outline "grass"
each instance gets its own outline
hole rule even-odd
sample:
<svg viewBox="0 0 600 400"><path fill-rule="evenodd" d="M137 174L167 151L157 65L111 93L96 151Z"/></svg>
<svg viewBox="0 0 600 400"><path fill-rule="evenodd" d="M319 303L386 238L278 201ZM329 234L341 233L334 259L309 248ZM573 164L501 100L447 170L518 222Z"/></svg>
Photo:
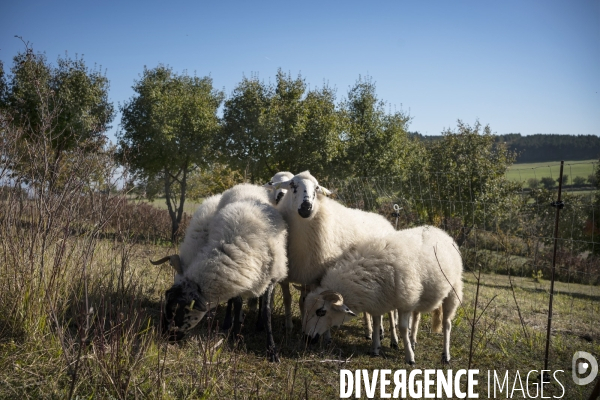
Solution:
<svg viewBox="0 0 600 400"><path fill-rule="evenodd" d="M58 398L67 396L75 373L74 395L80 398L152 398L175 399L234 398L244 399L265 398L274 399L339 398L339 369L414 369L404 363L403 350L389 348L389 338L384 339L381 357L370 357L370 342L363 338L362 320L357 318L334 331L332 345L305 346L301 339L299 311L295 309L293 334L286 336L284 329L284 315L279 288L277 292L273 324L282 362L274 365L266 361L264 333L254 333L253 326L256 316L252 311L248 313L243 330L244 336L236 346L218 327L223 317L223 306L180 344L168 344L157 332L163 291L171 285L172 273L169 269L153 267L146 261L148 257L165 253L166 249L151 245L134 245L129 248L123 277L113 274L122 264L122 253L114 242L103 241L98 244L89 279L90 303L94 310L89 338L80 343L78 332L81 321L75 312L61 324L65 330L62 335L55 329L29 329L25 334L0 341L0 398ZM524 336L508 276L484 274L481 279L478 314L489 304L476 326L473 369L480 369L479 390L481 397L486 397L486 370L522 372L543 368L549 282L538 283L529 278L513 278L512 283L528 337ZM566 371L560 377L570 399L583 399L590 393L592 386L578 387L571 380L571 357L576 350L584 350L600 358L600 288L584 285L556 283L550 368ZM465 285L464 307L460 308L454 321L451 350L453 358L450 368L441 364L442 336L429 332L429 316L424 316L416 350L417 368L445 368L460 369L468 367L470 335L476 280L471 272L464 275ZM544 395L561 395L560 386L550 385Z"/></svg>
<svg viewBox="0 0 600 400"><path fill-rule="evenodd" d="M531 163L513 164L508 170L506 175L507 179L520 182L526 182L532 178L540 179L544 177L551 177L556 180L559 176L560 168L560 162L546 162L542 163ZM565 161L563 173L569 176L569 184L572 184L572 179L577 176L587 179L589 175L593 174L598 160L594 159L593 160L577 161Z"/></svg>
<svg viewBox="0 0 600 400"><path fill-rule="evenodd" d="M202 200L198 201L194 201L186 200L184 207L184 212L190 216L195 212L197 208L202 202ZM147 201L148 203L157 208L163 210L167 210L167 206L166 203L165 198L157 198L151 201Z"/></svg>

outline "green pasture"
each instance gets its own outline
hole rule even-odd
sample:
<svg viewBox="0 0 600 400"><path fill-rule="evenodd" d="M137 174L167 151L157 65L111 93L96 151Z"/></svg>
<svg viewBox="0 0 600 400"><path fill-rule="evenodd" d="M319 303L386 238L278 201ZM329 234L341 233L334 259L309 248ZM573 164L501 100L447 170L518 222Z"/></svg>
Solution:
<svg viewBox="0 0 600 400"><path fill-rule="evenodd" d="M526 182L531 178L540 179L544 177L551 177L555 179L559 178L560 166L560 162L544 162L540 163L531 163L513 164L508 170L506 175L509 180L521 182ZM563 174L568 175L568 183L571 184L574 177L579 176L586 178L593 173L599 160L591 159L593 160L575 161L565 161Z"/></svg>

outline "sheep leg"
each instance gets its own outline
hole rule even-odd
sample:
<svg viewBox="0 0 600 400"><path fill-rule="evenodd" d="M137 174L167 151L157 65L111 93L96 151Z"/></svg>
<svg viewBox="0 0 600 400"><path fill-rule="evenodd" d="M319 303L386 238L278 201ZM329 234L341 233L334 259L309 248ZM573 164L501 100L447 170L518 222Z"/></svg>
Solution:
<svg viewBox="0 0 600 400"><path fill-rule="evenodd" d="M394 348L398 348L398 339L396 327L396 322L397 318L396 315L395 310L394 310L389 313L390 332L391 340L390 347Z"/></svg>
<svg viewBox="0 0 600 400"><path fill-rule="evenodd" d="M259 297L258 312L258 316L256 322L255 328L256 332L260 332L264 330L263 312L264 308L263 305L263 301L264 293L263 295Z"/></svg>
<svg viewBox="0 0 600 400"><path fill-rule="evenodd" d="M452 292L447 298L443 300L442 307L443 328L444 346L444 352L442 355L442 363L447 364L451 361L450 351L450 344L451 324L451 320L453 317L459 304L459 299ZM462 291L458 292L461 293Z"/></svg>
<svg viewBox="0 0 600 400"><path fill-rule="evenodd" d="M372 348L372 353L374 356L378 356L381 346L381 339L380 335L376 334L373 335ZM381 330L381 326L382 316L374 315L372 315L373 319L373 329L375 333L380 331Z"/></svg>
<svg viewBox="0 0 600 400"><path fill-rule="evenodd" d="M380 318L379 331L380 341L383 341L384 337L384 330L383 319L383 315L382 315L378 318Z"/></svg>
<svg viewBox="0 0 600 400"><path fill-rule="evenodd" d="M258 304L260 300L259 298L249 298L247 304L248 310L252 312L256 311L258 307Z"/></svg>
<svg viewBox="0 0 600 400"><path fill-rule="evenodd" d="M263 297L263 315L264 324L266 328L266 334L267 356L270 362L280 362L278 355L274 340L272 331L271 318L272 309L271 308L271 300L273 293L273 283L270 283Z"/></svg>
<svg viewBox="0 0 600 400"><path fill-rule="evenodd" d="M371 340L373 336L372 333L373 333L373 329L371 320L371 316L367 313L366 312L362 314L364 315L363 316L365 328L365 338L369 340Z"/></svg>
<svg viewBox="0 0 600 400"><path fill-rule="evenodd" d="M232 325L232 308L234 300L235 299L229 299L227 303L227 305L225 317L221 328L224 331L231 329Z"/></svg>
<svg viewBox="0 0 600 400"><path fill-rule="evenodd" d="M410 340L413 351L416 349L417 339L417 335L421 316L420 312L414 311L412 314L412 320L411 327Z"/></svg>
<svg viewBox="0 0 600 400"><path fill-rule="evenodd" d="M233 320L233 329L232 336L235 338L240 334L243 321L243 317L242 306L243 302L242 297L238 296L232 299L233 305L233 313L234 311Z"/></svg>
<svg viewBox="0 0 600 400"><path fill-rule="evenodd" d="M408 328L410 323L411 312L405 312L400 314L399 319L399 326L400 334L402 337L405 350L405 360L408 364L413 365L415 364L414 357L414 353L410 344Z"/></svg>
<svg viewBox="0 0 600 400"><path fill-rule="evenodd" d="M290 291L289 282L285 281L284 282L280 282L280 284L282 291L284 305L285 311L285 325L287 333L291 333L293 329L292 313L291 309L291 305L292 299Z"/></svg>

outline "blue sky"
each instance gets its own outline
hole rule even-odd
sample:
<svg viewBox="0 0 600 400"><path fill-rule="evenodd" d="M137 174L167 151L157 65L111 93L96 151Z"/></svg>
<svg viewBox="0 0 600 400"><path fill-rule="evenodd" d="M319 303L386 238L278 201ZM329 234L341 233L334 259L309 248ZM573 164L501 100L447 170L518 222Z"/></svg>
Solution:
<svg viewBox="0 0 600 400"><path fill-rule="evenodd" d="M359 76L369 75L377 83L377 94L393 108L402 109L413 117L409 129L433 136L456 126L457 118L472 124L477 119L498 134L517 132L524 134L547 133L600 135L600 0L440 1L357 1L250 2L224 1L166 2L62 1L58 2L13 0L0 6L0 58L8 70L14 55L25 47L14 35L20 35L53 62L67 51L72 56L83 54L88 66L101 65L111 82L110 98L115 104L129 99L133 94L131 87L145 66L152 68L160 63L167 64L177 71L211 76L216 87L230 94L244 74L258 73L261 79L272 81L279 67L295 76L300 73L311 86L327 83L337 89L338 100L343 98ZM116 117L111 134L117 129L120 117Z"/></svg>

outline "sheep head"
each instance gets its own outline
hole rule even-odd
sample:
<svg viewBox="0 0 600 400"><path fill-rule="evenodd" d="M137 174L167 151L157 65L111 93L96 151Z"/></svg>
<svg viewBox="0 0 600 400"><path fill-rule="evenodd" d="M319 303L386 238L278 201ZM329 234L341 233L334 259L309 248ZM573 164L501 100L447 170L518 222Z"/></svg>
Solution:
<svg viewBox="0 0 600 400"><path fill-rule="evenodd" d="M277 206L287 191L287 189L279 188L275 189L272 185L276 185L279 183L287 181L293 178L295 176L291 172L283 171L284 172L279 172L274 175L269 183L270 184L265 185L266 187L270 187L274 190L271 190L271 201Z"/></svg>
<svg viewBox="0 0 600 400"><path fill-rule="evenodd" d="M271 182L264 186L269 186L276 190L286 190L289 192L285 197L285 203L282 207L286 207L291 211L297 210L300 217L310 219L318 212L318 203L317 194L326 195L332 194L329 190L320 186L317 180L311 175L309 171L304 171L290 179L279 183L275 183Z"/></svg>
<svg viewBox="0 0 600 400"><path fill-rule="evenodd" d="M208 310L207 303L202 295L200 288L196 283L184 278L180 282L173 285L165 294L165 307L163 315L163 333L168 334L170 339L179 340L183 338L185 332L191 329L200 322Z"/></svg>
<svg viewBox="0 0 600 400"><path fill-rule="evenodd" d="M314 340L331 328L335 326L339 326L349 318L356 316L343 302L343 298L341 294L330 290L317 289L306 296L304 306L305 312L303 318L303 331L305 335Z"/></svg>

